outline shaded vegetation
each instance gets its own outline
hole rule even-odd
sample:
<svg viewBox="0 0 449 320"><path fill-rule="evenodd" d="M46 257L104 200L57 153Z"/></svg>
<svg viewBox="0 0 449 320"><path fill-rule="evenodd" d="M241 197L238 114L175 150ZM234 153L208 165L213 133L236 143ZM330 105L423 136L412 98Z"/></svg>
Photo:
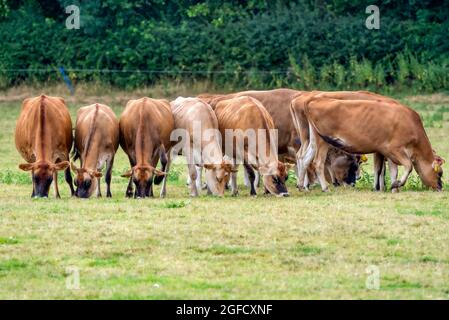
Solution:
<svg viewBox="0 0 449 320"><path fill-rule="evenodd" d="M0 87L4 88L23 83L37 83L61 81L56 67L64 65L74 83L94 81L121 87L135 87L167 81L174 82L207 80L219 90L230 90L238 88L263 88L285 86L309 89L370 89L379 91L400 90L431 91L449 88L449 1L426 0L422 1L370 1L380 7L380 30L368 30L365 26L367 1L334 0L330 1L308 0L284 1L253 0L249 1L189 0L176 1L154 0L121 1L117 0L89 1L1 0L0 5L0 36L3 42L0 51ZM66 14L64 8L70 4L78 4L81 12L81 28L70 30L65 27Z"/></svg>

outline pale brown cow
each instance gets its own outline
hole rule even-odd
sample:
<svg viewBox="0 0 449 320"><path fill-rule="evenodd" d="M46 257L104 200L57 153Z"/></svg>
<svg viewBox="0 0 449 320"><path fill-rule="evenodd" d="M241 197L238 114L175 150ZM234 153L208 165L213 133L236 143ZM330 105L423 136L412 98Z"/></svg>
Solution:
<svg viewBox="0 0 449 320"><path fill-rule="evenodd" d="M210 104L213 109L220 100L224 100L236 97L248 96L256 99L261 102L272 118L275 128L278 129L278 153L281 158L288 155L294 157L300 144L290 113L290 105L293 99L302 94L302 91L283 88L278 89L261 91L254 90L250 91L246 91L228 94L219 94L215 95L207 94L200 95L197 97Z"/></svg>
<svg viewBox="0 0 449 320"><path fill-rule="evenodd" d="M298 168L297 175L298 188L301 190L303 188L307 189L308 182L306 172L307 168L311 163L315 157L320 159L326 156L328 148L318 148L320 151L326 153L322 155L306 154L306 150L308 150L309 138L309 124L304 110L306 105L314 99L323 97L344 100L358 100L381 101L389 102L392 105L401 105L397 101L387 97L366 91L338 91L332 92L312 91L299 96L292 101L291 108L291 115L299 136L302 142L301 146L296 155ZM375 187L379 186L379 182L381 178L385 174L383 156L375 153ZM313 166L321 172L317 172L323 191L327 191L328 187L324 172L324 167L329 168L326 164L319 163ZM397 175L397 169L390 160L390 167L392 174L392 178L396 179ZM353 176L352 172L359 169L352 165L348 171L348 176ZM326 143L318 136L315 141L319 145ZM355 179L351 181L346 181L346 183L351 184L355 183ZM362 158L358 156L359 166ZM383 170L379 170L378 167L381 164ZM335 148L330 146L329 149Z"/></svg>
<svg viewBox="0 0 449 320"><path fill-rule="evenodd" d="M187 98L179 97L171 103L172 110L175 122L175 128L182 130L184 135L188 135L189 141L184 141L184 149L187 160L187 164L189 172L190 182L189 186L191 196L198 196L201 185L201 172L203 166L206 170L206 183L209 190L212 194L219 196L224 196L225 187L229 180L230 176L233 171L231 161L223 156L219 134L217 117L211 107L199 98ZM197 145L195 145L195 139L198 139ZM194 135L200 135L198 138Z"/></svg>
<svg viewBox="0 0 449 320"><path fill-rule="evenodd" d="M74 193L69 165L69 153L72 146L73 139L72 134L72 125L70 115L63 99L58 97L53 97L42 95L41 96L24 100L22 107L21 113L17 122L15 133L15 141L16 147L21 155L27 162L26 164L20 164L19 168L25 171L31 171L33 190L32 197L47 197L51 183L54 182L54 189L55 197L60 198L57 180L57 171L65 170L65 176L73 197Z"/></svg>
<svg viewBox="0 0 449 320"><path fill-rule="evenodd" d="M106 197L112 197L110 186L111 182L114 157L119 145L119 123L112 109L105 105L101 104L94 104L79 109L77 116L75 131L75 136L74 161L80 159L81 168L79 168L72 162L71 167L75 174L76 196L82 198L89 198L96 189L96 196L101 198L100 179L102 176L101 170L105 164L106 168L105 181L107 186Z"/></svg>
<svg viewBox="0 0 449 320"><path fill-rule="evenodd" d="M308 148L316 150L318 163L324 162L322 149L328 148L325 144L318 144L316 137L320 137L328 143L347 152L359 154L380 153L395 163L405 167L405 171L401 179L392 182L392 188L399 188L403 186L412 170L415 169L425 185L439 191L442 189L442 177L443 171L441 167L443 160L435 155L418 113L408 107L384 101L352 100L339 100L327 98L315 98L305 105L305 113L309 123L310 142Z"/></svg>
<svg viewBox="0 0 449 320"><path fill-rule="evenodd" d="M276 129L278 130L278 154L281 160L286 161L290 159L295 159L302 142L296 128L290 112L290 106L295 99L307 93L308 92L282 88L273 90L261 91L246 91L229 94L205 94L197 96L211 105L213 109L219 101L241 96L248 96L256 99L261 102L272 118ZM335 170L342 173L338 177L353 177L354 170L358 173L360 164L355 157L353 161L344 161L349 159L346 155L342 155L338 160L333 163L333 169L329 168L329 170ZM345 184L347 179L336 181L336 184ZM351 185L355 183L355 179L347 184ZM256 175L256 181L259 181L258 177Z"/></svg>
<svg viewBox="0 0 449 320"><path fill-rule="evenodd" d="M275 127L271 116L260 102L253 98L244 96L221 101L217 103L215 110L222 139L223 149L226 155L233 159L236 166L240 160L252 173L252 168L256 169L263 177L263 181L266 192L279 196L289 196L285 183L288 177L288 166L278 160L273 137L270 131L274 131ZM236 173L232 173L231 180L232 194L236 196L237 192ZM256 195L254 180L254 175L250 175L251 191L251 195ZM227 130L232 130L232 136L227 135ZM254 133L253 140L251 140L250 132ZM251 144L255 144L255 148L252 148ZM232 148L228 148L231 143Z"/></svg>
<svg viewBox="0 0 449 320"><path fill-rule="evenodd" d="M169 102L165 100L159 100L146 97L137 100L130 100L127 104L120 119L120 145L128 156L131 167L132 168L121 176L130 179L126 193L127 197L133 197L133 182L136 188L134 195L135 198L143 198L153 196L153 177L156 176L154 180L155 184L160 184L166 175L166 167L168 162L166 150L170 148L170 135L174 127L174 121ZM159 159L161 160L162 170L155 169ZM162 187L161 192L161 197L164 196Z"/></svg>

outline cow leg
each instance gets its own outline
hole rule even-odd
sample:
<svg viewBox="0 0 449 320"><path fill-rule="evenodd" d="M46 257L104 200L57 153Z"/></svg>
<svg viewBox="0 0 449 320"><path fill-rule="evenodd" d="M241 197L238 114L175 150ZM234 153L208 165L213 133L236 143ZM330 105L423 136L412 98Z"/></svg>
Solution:
<svg viewBox="0 0 449 320"><path fill-rule="evenodd" d="M197 172L196 167L194 164L190 163L188 163L188 168L190 179L191 182L189 186L190 192L190 196L195 197L196 197L199 195L197 185Z"/></svg>
<svg viewBox="0 0 449 320"><path fill-rule="evenodd" d="M238 194L237 177L237 172L231 172L231 192L232 196L237 196ZM238 165L234 165L233 168L233 169L237 169L238 167Z"/></svg>
<svg viewBox="0 0 449 320"><path fill-rule="evenodd" d="M325 164L325 170L327 170L327 172L328 172L331 179L332 184L336 187L340 186L340 184L335 177L335 176L330 166L326 166Z"/></svg>
<svg viewBox="0 0 449 320"><path fill-rule="evenodd" d="M320 144L318 148L317 154L315 158L315 163L316 173L321 186L323 192L327 192L329 191L328 184L325 177L325 163L329 147L329 145L323 141L324 142Z"/></svg>
<svg viewBox="0 0 449 320"><path fill-rule="evenodd" d="M374 190L377 191L385 191L385 158L382 154L378 153L374 153Z"/></svg>
<svg viewBox="0 0 449 320"><path fill-rule="evenodd" d="M309 167L316 155L317 149L316 135L313 131L312 125L309 125L310 138L309 142L305 151L303 152L301 147L297 154L298 176L297 186L299 190L303 190L303 186L307 191L307 189L304 182L308 167Z"/></svg>
<svg viewBox="0 0 449 320"><path fill-rule="evenodd" d="M107 192L106 190L107 195L105 195L109 198L113 197L112 196L111 189L112 171L113 164L114 160L114 157L112 157L106 164L106 171L105 178L106 186Z"/></svg>
<svg viewBox="0 0 449 320"><path fill-rule="evenodd" d="M261 181L261 177L259 172L258 171L254 171L255 177L255 181L254 185L258 188L260 187Z"/></svg>
<svg viewBox="0 0 449 320"><path fill-rule="evenodd" d="M165 198L166 194L166 187L168 176L169 171L171 162L170 155L170 153L168 153L166 167L165 165L165 170L166 174L163 179L160 194L160 198Z"/></svg>
<svg viewBox="0 0 449 320"><path fill-rule="evenodd" d="M32 193L31 197L34 198L35 196L35 185L32 173L31 175L32 185Z"/></svg>
<svg viewBox="0 0 449 320"><path fill-rule="evenodd" d="M310 179L308 173L306 172L304 176L304 180L302 188L305 190L309 190L310 184Z"/></svg>
<svg viewBox="0 0 449 320"><path fill-rule="evenodd" d="M130 177L129 181L125 195L128 198L132 198L134 193L133 190L133 184L132 177Z"/></svg>
<svg viewBox="0 0 449 320"><path fill-rule="evenodd" d="M133 186L133 182L132 175L129 179L129 181L126 192L125 194L127 198L130 198L134 196L135 199L137 195L135 193L134 195ZM129 156L129 160L131 168L132 168L136 165L136 161L130 157Z"/></svg>
<svg viewBox="0 0 449 320"><path fill-rule="evenodd" d="M152 184L151 184L148 196L150 197L154 197L154 180Z"/></svg>
<svg viewBox="0 0 449 320"><path fill-rule="evenodd" d="M97 198L98 198L102 197L100 184L101 180L100 178L96 178L97 180L97 195L96 193Z"/></svg>
<svg viewBox="0 0 449 320"><path fill-rule="evenodd" d="M391 190L398 189L403 186L404 186L409 176L413 169L413 164L410 158L404 154L401 154L396 157L399 163L403 165L405 169L404 173L401 178L400 180L395 179L391 186Z"/></svg>
<svg viewBox="0 0 449 320"><path fill-rule="evenodd" d="M388 165L390 173L391 183L392 183L397 180L398 174L398 165L397 165L392 161L389 158L388 161ZM392 188L392 192L395 193L399 192L399 189L397 188Z"/></svg>
<svg viewBox="0 0 449 320"><path fill-rule="evenodd" d="M246 187L250 187L250 183L247 170L244 170L244 186Z"/></svg>
<svg viewBox="0 0 449 320"><path fill-rule="evenodd" d="M54 194L55 198L61 198L59 192L58 183L57 178L58 180L58 174L56 170L53 174L54 186Z"/></svg>
<svg viewBox="0 0 449 320"><path fill-rule="evenodd" d="M70 165L69 167L65 169L65 179L69 186L71 193L72 198L75 194L75 191L73 185L73 180L70 169Z"/></svg>
<svg viewBox="0 0 449 320"><path fill-rule="evenodd" d="M245 171L247 174L250 185L250 194L251 196L255 196L257 195L255 185L255 178L256 180L255 172L251 166L247 164L244 164Z"/></svg>
<svg viewBox="0 0 449 320"><path fill-rule="evenodd" d="M201 190L203 189L202 180L202 175L203 167L199 166L195 166L196 173L196 182L195 180L197 190Z"/></svg>

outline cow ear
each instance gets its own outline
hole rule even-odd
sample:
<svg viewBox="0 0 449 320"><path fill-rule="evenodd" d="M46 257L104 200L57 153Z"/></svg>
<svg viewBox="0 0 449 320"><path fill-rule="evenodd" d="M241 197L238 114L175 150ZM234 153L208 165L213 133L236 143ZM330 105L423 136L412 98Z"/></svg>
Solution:
<svg viewBox="0 0 449 320"><path fill-rule="evenodd" d="M92 176L96 177L97 178L101 178L102 177L102 173L98 171L94 171L93 173L92 171Z"/></svg>
<svg viewBox="0 0 449 320"><path fill-rule="evenodd" d="M132 175L132 170L128 170L128 171L121 175L121 177L126 178L130 178Z"/></svg>
<svg viewBox="0 0 449 320"><path fill-rule="evenodd" d="M268 166L264 165L260 166L257 169L261 175L270 175L272 174L269 169Z"/></svg>
<svg viewBox="0 0 449 320"><path fill-rule="evenodd" d="M23 163L25 164L21 164L20 163L19 168L24 171L29 171L33 169L34 163Z"/></svg>
<svg viewBox="0 0 449 320"><path fill-rule="evenodd" d="M53 167L55 171L58 171L67 169L70 165L71 164L67 161L61 161L63 162L56 163Z"/></svg>
<svg viewBox="0 0 449 320"><path fill-rule="evenodd" d="M364 154L363 153L360 157L360 162L362 163L366 163L368 160L367 156Z"/></svg>
<svg viewBox="0 0 449 320"><path fill-rule="evenodd" d="M167 173L162 171L158 169L154 169L153 173L157 176L163 176L167 175Z"/></svg>
<svg viewBox="0 0 449 320"><path fill-rule="evenodd" d="M211 170L214 169L214 165L212 164L205 164L202 166L206 169L207 169Z"/></svg>
<svg viewBox="0 0 449 320"><path fill-rule="evenodd" d="M294 164L286 162L285 164L284 162L284 164L286 168L287 174L288 172L292 167L293 169Z"/></svg>

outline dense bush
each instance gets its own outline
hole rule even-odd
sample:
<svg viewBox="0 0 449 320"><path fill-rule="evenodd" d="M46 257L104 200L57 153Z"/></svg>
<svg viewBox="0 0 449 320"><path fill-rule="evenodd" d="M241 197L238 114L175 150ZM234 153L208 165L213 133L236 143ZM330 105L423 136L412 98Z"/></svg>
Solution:
<svg viewBox="0 0 449 320"><path fill-rule="evenodd" d="M411 89L429 91L449 88L449 1L424 0L420 1L370 1L379 4L381 16L381 30L368 30L365 26L367 2L342 0L324 1L270 1L266 0L230 1L209 0L205 1L182 0L124 1L115 0L89 1L78 4L81 10L81 27L78 31L65 29L65 6L77 1L54 1L14 1L0 0L0 71L0 87L7 87L23 82L60 81L56 68L61 65L70 70L70 76L73 81L98 81L122 87L134 87L154 83L162 79L193 80L209 80L218 86L255 88L285 86L304 88L340 89L365 88L380 90L391 88L406 90Z"/></svg>

